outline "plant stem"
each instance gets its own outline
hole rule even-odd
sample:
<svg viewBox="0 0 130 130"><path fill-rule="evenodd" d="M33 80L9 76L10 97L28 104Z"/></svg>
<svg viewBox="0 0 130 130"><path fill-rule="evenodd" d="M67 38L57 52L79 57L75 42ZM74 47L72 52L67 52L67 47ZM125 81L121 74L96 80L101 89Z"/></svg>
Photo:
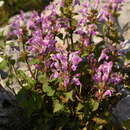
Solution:
<svg viewBox="0 0 130 130"><path fill-rule="evenodd" d="M28 57L26 55L25 60L25 61L27 65L29 71L33 79L35 80L35 76L34 75L28 62ZM23 47L23 51L26 51L25 47L23 42L22 41Z"/></svg>
<svg viewBox="0 0 130 130"><path fill-rule="evenodd" d="M13 70L17 81L22 88L23 88L23 86L19 79L18 79L16 70L15 69L13 65L11 65L12 69Z"/></svg>
<svg viewBox="0 0 130 130"><path fill-rule="evenodd" d="M71 30L70 33L70 37L72 50L74 50L74 46L73 37L73 30ZM72 21L72 16L70 16L70 20L69 21L70 27L72 27L72 23L71 19Z"/></svg>
<svg viewBox="0 0 130 130"><path fill-rule="evenodd" d="M29 71L33 79L35 80L35 76L34 75L28 62L28 60L29 59L25 58L26 63Z"/></svg>
<svg viewBox="0 0 130 130"><path fill-rule="evenodd" d="M74 46L73 37L73 32L70 33L70 37L72 48L72 50L74 50Z"/></svg>

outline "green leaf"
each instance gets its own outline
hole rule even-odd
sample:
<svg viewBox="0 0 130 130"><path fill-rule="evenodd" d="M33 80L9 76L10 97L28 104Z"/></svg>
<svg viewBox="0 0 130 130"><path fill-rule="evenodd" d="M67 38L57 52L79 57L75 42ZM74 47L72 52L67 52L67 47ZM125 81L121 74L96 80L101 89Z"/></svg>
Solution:
<svg viewBox="0 0 130 130"><path fill-rule="evenodd" d="M77 26L77 22L78 23L76 19L71 19L71 25L75 27Z"/></svg>
<svg viewBox="0 0 130 130"><path fill-rule="evenodd" d="M32 88L36 85L36 80L32 79L31 77L27 77L28 87L29 85L31 89Z"/></svg>
<svg viewBox="0 0 130 130"><path fill-rule="evenodd" d="M99 102L95 101L97 100L92 99L89 101L90 107L92 110L92 111L96 111L97 110L99 106Z"/></svg>
<svg viewBox="0 0 130 130"><path fill-rule="evenodd" d="M83 104L79 103L78 104L78 105L76 109L78 111L79 111L84 107Z"/></svg>
<svg viewBox="0 0 130 130"><path fill-rule="evenodd" d="M38 81L41 83L46 84L44 83L48 82L48 80L46 74L46 73L42 74L39 74L38 77Z"/></svg>
<svg viewBox="0 0 130 130"><path fill-rule="evenodd" d="M8 61L7 60L3 60L0 64L0 69L2 69L2 70L7 68L8 66Z"/></svg>
<svg viewBox="0 0 130 130"><path fill-rule="evenodd" d="M6 47L7 45L10 46L15 46L15 43L13 42L8 41L10 42L6 42Z"/></svg>
<svg viewBox="0 0 130 130"><path fill-rule="evenodd" d="M27 76L27 74L22 70L17 70L17 74L19 77L21 79L25 81L26 81L27 85L25 86L30 88L27 89L29 89L33 88L36 84L36 81L31 77Z"/></svg>
<svg viewBox="0 0 130 130"><path fill-rule="evenodd" d="M36 58L32 59L29 63L29 64L34 65L35 64L39 64L40 62L40 60L38 59L34 59Z"/></svg>
<svg viewBox="0 0 130 130"><path fill-rule="evenodd" d="M130 53L129 51L126 55L126 59L129 60L130 60Z"/></svg>
<svg viewBox="0 0 130 130"><path fill-rule="evenodd" d="M43 90L46 94L47 93L48 96L53 96L55 92L54 88L53 90L52 87L48 85L48 82L45 82L43 85Z"/></svg>
<svg viewBox="0 0 130 130"><path fill-rule="evenodd" d="M73 96L72 98L73 94L73 91L72 91L65 93L66 98L71 100L72 102L73 100Z"/></svg>
<svg viewBox="0 0 130 130"><path fill-rule="evenodd" d="M64 107L62 103L61 105L58 100L55 100L53 105L54 105L53 113L54 111L54 113L60 111L61 109L62 111Z"/></svg>
<svg viewBox="0 0 130 130"><path fill-rule="evenodd" d="M0 48L3 49L5 48L5 42L0 42Z"/></svg>
<svg viewBox="0 0 130 130"><path fill-rule="evenodd" d="M25 72L21 70L17 70L17 74L20 78L25 79L27 78L25 77L27 77Z"/></svg>
<svg viewBox="0 0 130 130"><path fill-rule="evenodd" d="M123 122L123 127L124 127L129 130L130 130L130 119L128 120Z"/></svg>
<svg viewBox="0 0 130 130"><path fill-rule="evenodd" d="M20 105L25 109L27 113L26 113L28 117L30 117L32 113L33 113L39 109L41 108L42 100L41 95L38 94L29 90L25 89L21 89L19 93L17 94L16 98Z"/></svg>

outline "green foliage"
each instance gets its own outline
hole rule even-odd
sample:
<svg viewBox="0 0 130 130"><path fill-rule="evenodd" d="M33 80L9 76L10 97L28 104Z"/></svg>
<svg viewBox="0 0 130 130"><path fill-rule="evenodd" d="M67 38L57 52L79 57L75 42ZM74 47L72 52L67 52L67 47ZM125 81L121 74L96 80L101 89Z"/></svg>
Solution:
<svg viewBox="0 0 130 130"><path fill-rule="evenodd" d="M5 69L6 69L8 65L8 61L4 59L0 64L0 69L4 70Z"/></svg>
<svg viewBox="0 0 130 130"><path fill-rule="evenodd" d="M10 56L5 55L1 57L4 58L0 63L0 70L9 70L9 75L6 84L9 88L12 84L15 79L21 87L21 89L16 96L18 102L20 107L24 109L27 120L32 126L27 129L34 130L96 130L102 130L111 128L112 124L107 120L110 115L108 107L112 106L112 97L103 97L103 94L106 89L107 84L101 83L97 84L96 82L94 85L93 75L94 77L94 71L100 63L98 62L94 63L94 60L98 60L99 57L107 42L114 43L119 43L120 38L116 29L113 24L109 23L104 24L102 28L103 34L96 35L99 37L104 38L101 42L96 45L95 44L91 44L86 47L80 45L84 37L81 38L81 41L76 41L80 44L75 47L74 46L66 48L69 53L73 50L81 50L81 58L86 60L77 65L77 71L70 71L68 75L72 78L77 74L80 73L81 75L79 79L82 83L81 87L80 85L69 84L67 87L63 85L63 79L60 77L53 80L51 76L52 72L49 65L46 67L43 62L48 60L51 55L47 53L42 55L41 53L36 56L31 57L28 50L26 49L29 45L21 42L19 43L23 45L22 51L20 50L18 59L16 61ZM75 13L73 13L72 0L64 0L66 6L60 8L61 12L61 16L69 19L69 24L71 28L65 30L66 32L65 38L61 32L57 32L56 36L65 42L69 40L73 43L73 34L77 26L77 20L73 16L78 15ZM25 12L30 6L29 10L33 8L32 3L36 8L42 6L41 1L31 0L25 2L25 0L15 0L13 1L5 0L5 4L7 4L15 7L14 11L10 15L19 11L19 9L25 9ZM26 64L26 70L23 70L17 67L17 62ZM6 45L3 39L0 47L3 51ZM113 55L109 57L113 57L109 60L117 61L117 57ZM129 53L125 56L129 61L130 55ZM92 16L97 13L95 10L92 10ZM40 67L38 69L34 68L37 63ZM92 38L89 38L90 42L94 42ZM125 123L125 126L129 127L129 123ZM87 59L90 54L95 54L92 56ZM4 6L8 9L11 9L11 7ZM115 46L110 45L112 49ZM96 21L92 21L97 25ZM12 42L10 46L14 46ZM91 23L85 23L89 25ZM22 41L24 37L20 39ZM96 67L93 70L92 67Z"/></svg>
<svg viewBox="0 0 130 130"><path fill-rule="evenodd" d="M126 57L127 60L130 60L130 52L127 52Z"/></svg>
<svg viewBox="0 0 130 130"><path fill-rule="evenodd" d="M55 113L59 111L62 111L64 107L62 103L61 105L58 100L55 100L53 105L54 107L53 112Z"/></svg>
<svg viewBox="0 0 130 130"><path fill-rule="evenodd" d="M17 96L18 97L16 97L19 102L19 105L26 109L26 111L27 117L31 117L34 112L40 109L42 104L41 105L42 101L42 98L38 93L34 92L31 91L26 89L22 89Z"/></svg>
<svg viewBox="0 0 130 130"><path fill-rule="evenodd" d="M97 110L99 106L99 102L96 101L92 99L89 101L89 105L92 111L96 111Z"/></svg>
<svg viewBox="0 0 130 130"><path fill-rule="evenodd" d="M130 130L130 120L125 121L123 123L123 127L128 130Z"/></svg>
<svg viewBox="0 0 130 130"><path fill-rule="evenodd" d="M44 82L43 86L43 90L46 94L47 93L48 96L53 96L55 92L55 90L50 86L49 86L47 82Z"/></svg>

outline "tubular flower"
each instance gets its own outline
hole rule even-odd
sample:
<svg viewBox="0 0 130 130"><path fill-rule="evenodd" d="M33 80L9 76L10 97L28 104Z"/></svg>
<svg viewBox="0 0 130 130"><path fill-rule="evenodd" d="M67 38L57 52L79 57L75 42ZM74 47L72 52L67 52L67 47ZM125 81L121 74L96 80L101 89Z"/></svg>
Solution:
<svg viewBox="0 0 130 130"><path fill-rule="evenodd" d="M111 62L106 62L103 64L101 64L97 70L95 75L94 76L94 80L97 82L102 82L100 81L106 82L109 78L110 73L112 69L113 63L114 62L109 61Z"/></svg>
<svg viewBox="0 0 130 130"><path fill-rule="evenodd" d="M108 60L109 58L110 57L106 54L109 52L108 49L103 49L99 58L98 61L99 63L101 60L105 60L103 59Z"/></svg>
<svg viewBox="0 0 130 130"><path fill-rule="evenodd" d="M112 96L112 91L110 90L106 90L103 95L103 97L110 96Z"/></svg>
<svg viewBox="0 0 130 130"><path fill-rule="evenodd" d="M14 21L13 23L12 21L11 30L12 30L10 34L13 35L17 36L17 38L18 38L23 35L23 31L22 27L23 27L25 23L23 22L25 22L23 16L24 18L23 13L22 13L18 16L17 16L15 20Z"/></svg>

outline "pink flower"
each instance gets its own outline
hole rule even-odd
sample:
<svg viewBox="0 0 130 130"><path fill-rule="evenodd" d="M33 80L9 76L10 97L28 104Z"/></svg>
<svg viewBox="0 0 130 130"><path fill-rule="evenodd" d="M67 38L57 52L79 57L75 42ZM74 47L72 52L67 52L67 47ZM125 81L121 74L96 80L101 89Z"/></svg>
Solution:
<svg viewBox="0 0 130 130"><path fill-rule="evenodd" d="M103 95L103 97L108 96L112 96L112 90L106 90Z"/></svg>
<svg viewBox="0 0 130 130"><path fill-rule="evenodd" d="M110 77L109 82L115 85L116 85L122 82L123 78L120 74L116 73L112 73Z"/></svg>
<svg viewBox="0 0 130 130"><path fill-rule="evenodd" d="M79 79L80 75L79 73L77 74L75 74L72 80L72 83L76 84L77 86L81 86L81 83Z"/></svg>
<svg viewBox="0 0 130 130"><path fill-rule="evenodd" d="M116 3L121 3L125 1L126 0L111 0L111 2Z"/></svg>
<svg viewBox="0 0 130 130"><path fill-rule="evenodd" d="M74 5L75 6L76 5L80 5L80 0L74 0L73 6Z"/></svg>
<svg viewBox="0 0 130 130"><path fill-rule="evenodd" d="M88 38L84 38L83 40L83 44L85 45L86 48L90 43L90 39Z"/></svg>
<svg viewBox="0 0 130 130"><path fill-rule="evenodd" d="M98 61L99 62L104 59L107 60L108 60L109 56L107 55L108 51L108 49L103 49L99 58Z"/></svg>
<svg viewBox="0 0 130 130"><path fill-rule="evenodd" d="M37 69L41 69L41 66L39 64L35 64L35 68Z"/></svg>
<svg viewBox="0 0 130 130"><path fill-rule="evenodd" d="M97 28L95 24L91 24L88 26L88 30L87 30L89 34L94 35L98 34L97 33L96 28Z"/></svg>
<svg viewBox="0 0 130 130"><path fill-rule="evenodd" d="M69 57L69 61L70 61L72 65L71 69L74 71L76 71L78 65L82 60L82 58L78 56L79 52L78 51L70 53Z"/></svg>
<svg viewBox="0 0 130 130"><path fill-rule="evenodd" d="M109 77L109 75L112 69L113 63L114 62L109 61L111 62L106 62L99 67L99 70L102 71L103 75L102 76L102 81L107 81Z"/></svg>
<svg viewBox="0 0 130 130"><path fill-rule="evenodd" d="M108 62L105 62L99 66L99 68L97 70L95 76L94 74L94 79L96 82L100 82L101 81L106 82L109 78L110 73L112 69L113 63L112 61Z"/></svg>
<svg viewBox="0 0 130 130"><path fill-rule="evenodd" d="M69 59L72 63L73 64L78 64L82 61L82 57L81 59L78 55L79 52L78 51L70 53L69 58Z"/></svg>

